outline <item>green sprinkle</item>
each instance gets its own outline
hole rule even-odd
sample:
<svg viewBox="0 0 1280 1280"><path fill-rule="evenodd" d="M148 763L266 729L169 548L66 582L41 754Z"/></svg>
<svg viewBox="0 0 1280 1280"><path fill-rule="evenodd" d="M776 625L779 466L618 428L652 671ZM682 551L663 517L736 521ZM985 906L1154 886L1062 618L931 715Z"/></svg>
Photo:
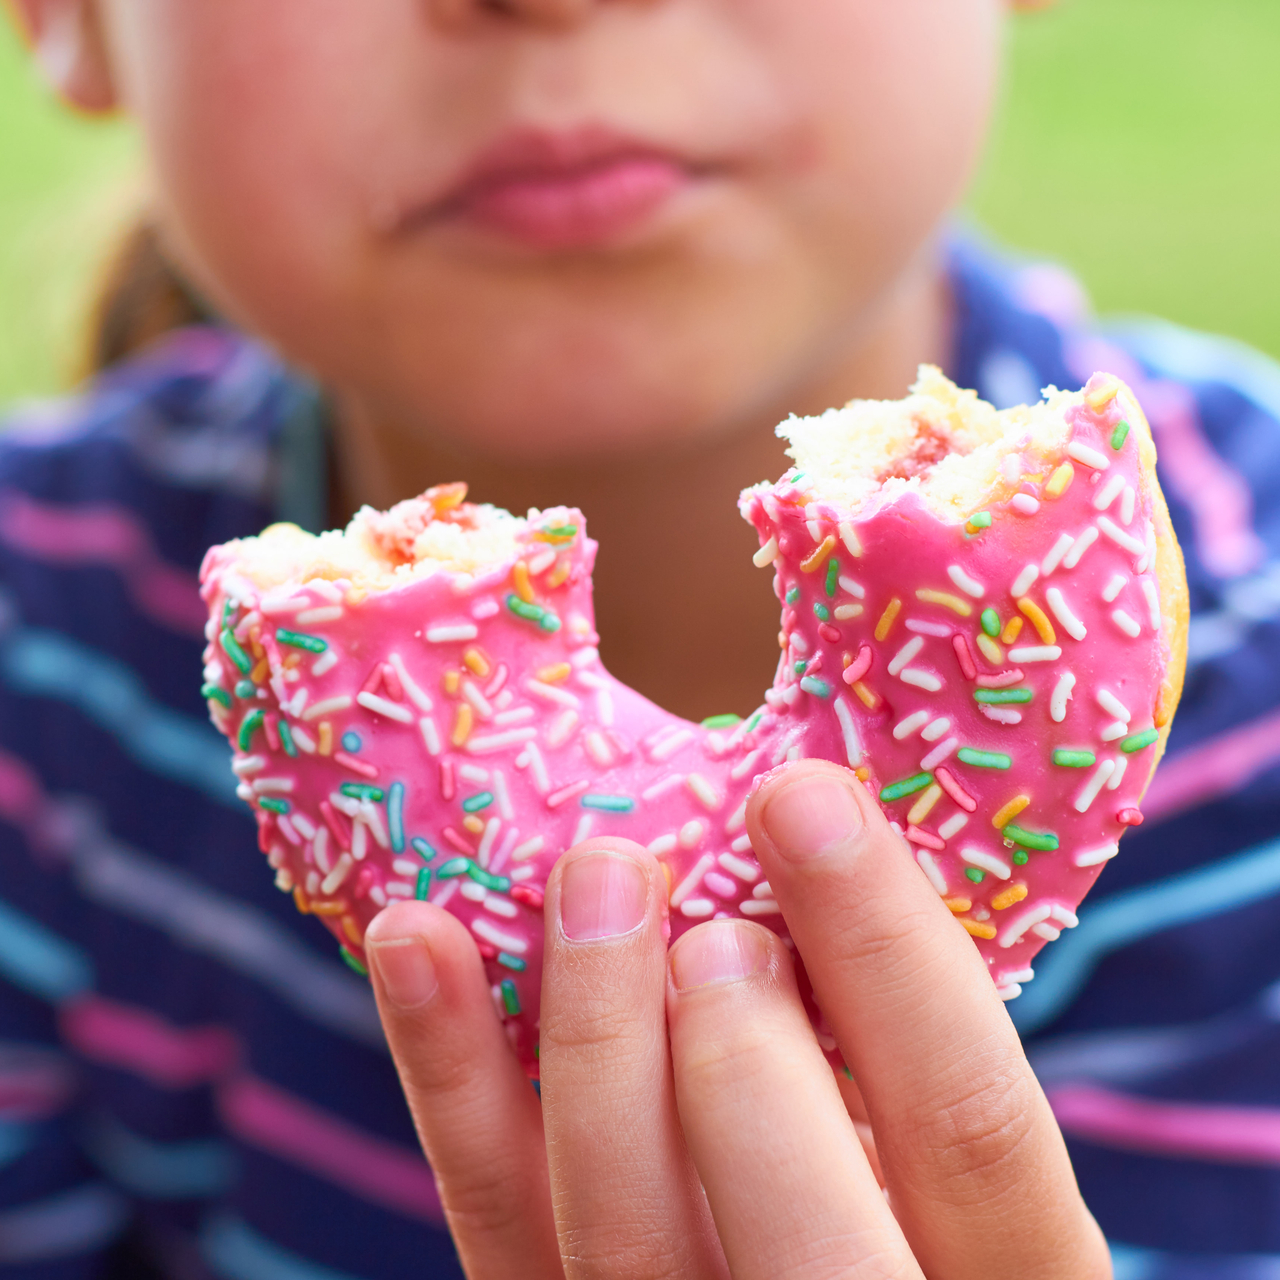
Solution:
<svg viewBox="0 0 1280 1280"><path fill-rule="evenodd" d="M354 955L345 945L339 947L341 956L348 967L363 977L368 977L368 970L361 960Z"/></svg>
<svg viewBox="0 0 1280 1280"><path fill-rule="evenodd" d="M384 798L385 793L382 789L368 784L360 784L349 782L343 782L340 789L342 794L353 799L380 803Z"/></svg>
<svg viewBox="0 0 1280 1280"><path fill-rule="evenodd" d="M224 651L242 674L247 675L252 669L253 665L252 661L235 637L229 628L224 628L221 633L221 645Z"/></svg>
<svg viewBox="0 0 1280 1280"><path fill-rule="evenodd" d="M800 591L798 587L794 585L786 591L785 600L787 604L794 604L800 599Z"/></svg>
<svg viewBox="0 0 1280 1280"><path fill-rule="evenodd" d="M437 869L437 877L441 879L451 878L468 872L472 864L471 859L464 857L456 857L447 861Z"/></svg>
<svg viewBox="0 0 1280 1280"><path fill-rule="evenodd" d="M804 676L803 675L808 665L807 660L796 661L794 665L794 671L796 675Z"/></svg>
<svg viewBox="0 0 1280 1280"><path fill-rule="evenodd" d="M498 953L496 958L498 963L516 972L524 972L527 968L527 963L524 959L503 951Z"/></svg>
<svg viewBox="0 0 1280 1280"><path fill-rule="evenodd" d="M1054 833L1037 833L1028 831L1010 822L1002 830L1002 835L1004 839L1024 846L1030 849L1041 851L1052 851L1059 848L1059 838Z"/></svg>
<svg viewBox="0 0 1280 1280"><path fill-rule="evenodd" d="M1091 766L1096 762L1096 757L1093 752L1086 750L1055 749L1052 756L1053 763L1060 766L1074 768L1083 768Z"/></svg>
<svg viewBox="0 0 1280 1280"><path fill-rule="evenodd" d="M803 676L799 683L802 690L817 697L828 698L831 694L831 686L823 678L812 676Z"/></svg>
<svg viewBox="0 0 1280 1280"><path fill-rule="evenodd" d="M506 605L511 612L522 619L536 623L541 630L550 633L558 631L562 625L559 617L552 611L542 606L526 602L514 593L509 593L506 598Z"/></svg>
<svg viewBox="0 0 1280 1280"><path fill-rule="evenodd" d="M276 638L278 642L314 653L321 653L327 650L329 644L322 638L281 628L276 631Z"/></svg>
<svg viewBox="0 0 1280 1280"><path fill-rule="evenodd" d="M1119 451L1125 442L1130 429L1129 423L1125 420L1121 420L1114 429L1110 439L1110 444L1113 450Z"/></svg>
<svg viewBox="0 0 1280 1280"><path fill-rule="evenodd" d="M507 877L493 874L470 860L466 870L468 876L474 881L491 890L504 893L509 891L511 887L511 881ZM439 873L443 874L444 868Z"/></svg>
<svg viewBox="0 0 1280 1280"><path fill-rule="evenodd" d="M420 837L412 837L409 842L414 851L427 862L433 861L436 856L436 850L425 840Z"/></svg>
<svg viewBox="0 0 1280 1280"><path fill-rule="evenodd" d="M1120 749L1126 753L1133 753L1153 744L1158 740L1159 735L1155 727L1140 733L1130 736L1120 741Z"/></svg>
<svg viewBox="0 0 1280 1280"><path fill-rule="evenodd" d="M500 989L504 1007L508 1015L515 1016L521 1013L521 1006L517 990L511 979L503 979L500 985Z"/></svg>
<svg viewBox="0 0 1280 1280"><path fill-rule="evenodd" d="M983 881L985 874L980 868L970 867L965 869L965 874L968 879L975 883L980 883Z"/></svg>
<svg viewBox="0 0 1280 1280"><path fill-rule="evenodd" d="M754 731L764 717L765 711L761 708L752 714L747 723L746 731L750 732Z"/></svg>
<svg viewBox="0 0 1280 1280"><path fill-rule="evenodd" d="M993 608L988 607L980 614L980 621L983 631L990 637L995 638L1000 633L1000 617Z"/></svg>
<svg viewBox="0 0 1280 1280"><path fill-rule="evenodd" d="M847 1064L843 1068L844 1073L848 1079L853 1080L853 1074L851 1070Z"/></svg>
<svg viewBox="0 0 1280 1280"><path fill-rule="evenodd" d="M237 610L237 605L232 599L228 598L224 603L222 622L222 626L226 627Z"/></svg>
<svg viewBox="0 0 1280 1280"><path fill-rule="evenodd" d="M988 511L980 511L971 515L968 519L967 523L969 527L975 529L986 528L990 526L992 522L992 517Z"/></svg>
<svg viewBox="0 0 1280 1280"><path fill-rule="evenodd" d="M289 802L283 799L267 796L259 796L258 801L260 807L269 811L281 814L285 814L289 812L290 806Z"/></svg>
<svg viewBox="0 0 1280 1280"><path fill-rule="evenodd" d="M1012 760L1010 756L1004 753L983 751L962 746L957 753L957 760L978 767L1005 770L1011 768Z"/></svg>
<svg viewBox="0 0 1280 1280"><path fill-rule="evenodd" d="M1024 865L1029 861L1029 856L1025 850L1019 848L1014 850L1012 857L1012 862L1016 865Z"/></svg>
<svg viewBox="0 0 1280 1280"><path fill-rule="evenodd" d="M224 707L229 709L231 705L231 697L223 688L213 684L207 683L202 686L201 693L206 700L214 700Z"/></svg>
<svg viewBox="0 0 1280 1280"><path fill-rule="evenodd" d="M462 801L462 807L465 812L472 813L482 810L494 802L495 797L492 792L484 791L471 796Z"/></svg>
<svg viewBox="0 0 1280 1280"><path fill-rule="evenodd" d="M242 751L248 751L254 734L262 725L265 719L265 712L260 708L253 708L245 715L240 725L238 737L238 745Z"/></svg>
<svg viewBox="0 0 1280 1280"><path fill-rule="evenodd" d="M599 794L583 794L580 800L581 807L608 812L627 813L632 812L635 807L635 801L630 797L621 795Z"/></svg>
<svg viewBox="0 0 1280 1280"><path fill-rule="evenodd" d="M257 687L250 679L239 679L234 686L234 692L237 697L243 699L251 699L255 697L257 693Z"/></svg>
<svg viewBox="0 0 1280 1280"><path fill-rule="evenodd" d="M418 870L415 889L415 899L421 901L427 900L431 882L431 867L423 867Z"/></svg>
<svg viewBox="0 0 1280 1280"><path fill-rule="evenodd" d="M403 818L403 810L405 794L404 783L397 781L391 784L388 802L388 816L389 838L393 852L400 853L405 850L405 836Z"/></svg>
<svg viewBox="0 0 1280 1280"><path fill-rule="evenodd" d="M722 729L734 727L741 722L741 717L731 713L710 716L701 722L701 727L708 729Z"/></svg>
<svg viewBox="0 0 1280 1280"><path fill-rule="evenodd" d="M894 801L923 789L933 781L933 775L927 772L923 772L885 787L880 794L880 800L884 802Z"/></svg>
<svg viewBox="0 0 1280 1280"><path fill-rule="evenodd" d="M826 605L820 602L815 602L813 607L815 615L820 621L825 622L829 621L830 617L830 612Z"/></svg>
<svg viewBox="0 0 1280 1280"><path fill-rule="evenodd" d="M287 721L280 719L278 727L281 741L286 753L290 757L296 757L298 753L296 745L293 739L292 732Z"/></svg>
<svg viewBox="0 0 1280 1280"><path fill-rule="evenodd" d="M1030 688L1022 687L1003 689L976 689L973 695L976 702L987 704L1018 704L1031 702L1034 694Z"/></svg>
<svg viewBox="0 0 1280 1280"><path fill-rule="evenodd" d="M825 589L828 597L834 597L838 581L840 566L839 560L833 557L829 560L826 573Z"/></svg>
<svg viewBox="0 0 1280 1280"><path fill-rule="evenodd" d="M544 528L543 533L550 537L560 539L572 539L577 534L577 525L548 526Z"/></svg>

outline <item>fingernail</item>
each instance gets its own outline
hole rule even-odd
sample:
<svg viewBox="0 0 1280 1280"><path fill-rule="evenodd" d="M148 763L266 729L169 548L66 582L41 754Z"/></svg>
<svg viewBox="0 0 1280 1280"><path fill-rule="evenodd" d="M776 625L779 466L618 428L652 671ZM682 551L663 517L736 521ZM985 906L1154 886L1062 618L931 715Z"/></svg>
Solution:
<svg viewBox="0 0 1280 1280"><path fill-rule="evenodd" d="M780 852L793 861L803 861L829 851L844 842L862 827L862 819L856 800L844 783L830 775L816 774L782 786L766 803L761 820L767 834Z"/></svg>
<svg viewBox="0 0 1280 1280"><path fill-rule="evenodd" d="M741 980L767 969L771 954L769 945L760 929L734 921L724 921L703 925L681 938L669 955L673 980L678 991L683 992L706 986L725 984Z"/></svg>
<svg viewBox="0 0 1280 1280"><path fill-rule="evenodd" d="M595 940L619 936L630 932L639 926L644 918L648 899L648 878L643 868L631 858L607 852L595 852L578 856L564 867L561 881L560 904L561 925L565 937L575 941Z"/></svg>
<svg viewBox="0 0 1280 1280"><path fill-rule="evenodd" d="M418 934L403 937L386 939L367 945L367 953L376 971L387 999L399 1009L412 1010L425 1004L436 994L439 985L434 964L424 940Z"/></svg>

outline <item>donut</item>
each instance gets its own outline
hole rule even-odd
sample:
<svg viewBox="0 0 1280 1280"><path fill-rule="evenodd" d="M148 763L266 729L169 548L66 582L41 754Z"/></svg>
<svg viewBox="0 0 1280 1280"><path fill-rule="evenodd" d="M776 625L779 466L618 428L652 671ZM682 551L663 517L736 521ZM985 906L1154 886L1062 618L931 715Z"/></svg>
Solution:
<svg viewBox="0 0 1280 1280"><path fill-rule="evenodd" d="M363 508L345 530L312 535L286 524L209 550L200 575L209 614L203 688L215 726L230 739L240 795L251 805L277 886L329 926L350 965L363 972L363 932L378 910L397 898L428 899L468 925L486 963L495 1004L522 1064L536 1078L544 883L563 851L595 835L622 835L648 846L668 875L672 938L705 919L737 914L787 934L745 830L746 799L758 775L786 761L815 756L849 767L871 789L922 871L984 956L1001 997L1018 996L1040 948L1077 923L1076 909L1129 826L1141 823L1141 798L1165 745L1184 674L1188 605L1182 560L1155 476L1152 434L1132 392L1113 376L1096 374L1078 394L1048 390L1042 405L998 411L927 366L902 402L860 402L778 427L794 463L779 481L744 491L739 509L760 535L755 564L770 569L781 608L778 673L755 712L692 723L670 714L611 676L601 663L592 609L593 544L576 509L531 510L525 518L466 501L465 484L440 485L383 513ZM814 1009L823 1048L835 1049Z"/></svg>

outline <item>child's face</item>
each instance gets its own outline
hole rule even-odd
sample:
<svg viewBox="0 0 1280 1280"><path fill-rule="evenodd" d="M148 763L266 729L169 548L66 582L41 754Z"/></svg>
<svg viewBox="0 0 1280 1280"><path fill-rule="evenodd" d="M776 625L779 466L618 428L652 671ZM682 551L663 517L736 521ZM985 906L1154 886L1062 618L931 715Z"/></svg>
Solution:
<svg viewBox="0 0 1280 1280"><path fill-rule="evenodd" d="M781 405L847 353L901 284L963 186L982 138L998 62L1000 0L284 0L101 0L117 90L144 125L170 240L194 279L220 309L405 427L443 431L470 449L553 461L694 435Z"/></svg>

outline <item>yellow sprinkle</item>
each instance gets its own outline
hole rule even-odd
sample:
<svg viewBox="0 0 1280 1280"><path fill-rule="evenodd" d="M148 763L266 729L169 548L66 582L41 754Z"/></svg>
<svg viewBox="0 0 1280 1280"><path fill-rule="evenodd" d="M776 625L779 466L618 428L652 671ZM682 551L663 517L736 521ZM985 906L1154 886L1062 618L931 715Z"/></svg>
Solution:
<svg viewBox="0 0 1280 1280"><path fill-rule="evenodd" d="M264 682L269 672L269 663L265 656L255 665L250 674L250 679L256 684L260 684Z"/></svg>
<svg viewBox="0 0 1280 1280"><path fill-rule="evenodd" d="M564 681L571 673L572 667L567 663L559 663L539 669L536 674L539 681L549 684L556 684Z"/></svg>
<svg viewBox="0 0 1280 1280"><path fill-rule="evenodd" d="M992 824L996 829L1001 830L1016 816L1020 813L1030 804L1031 800L1029 796L1023 794L1015 797L999 809L992 817Z"/></svg>
<svg viewBox="0 0 1280 1280"><path fill-rule="evenodd" d="M466 741L470 734L473 726L473 713L470 704L463 702L457 708L456 717L450 740L453 746L460 746Z"/></svg>
<svg viewBox="0 0 1280 1280"><path fill-rule="evenodd" d="M1092 389L1086 391L1085 400L1088 407L1096 413L1100 412L1118 393L1120 387L1119 380L1110 375L1099 379Z"/></svg>
<svg viewBox="0 0 1280 1280"><path fill-rule="evenodd" d="M984 633L979 633L976 638L976 644L983 656L993 665L1001 665L1004 659L1002 650L991 638Z"/></svg>
<svg viewBox="0 0 1280 1280"><path fill-rule="evenodd" d="M482 678L486 677L491 671L491 664L482 651L474 647L469 647L464 653L463 658L464 664L476 675Z"/></svg>
<svg viewBox="0 0 1280 1280"><path fill-rule="evenodd" d="M1022 883L1014 883L1005 888L991 899L991 907L998 911L1005 910L1026 898L1028 893L1026 885Z"/></svg>
<svg viewBox="0 0 1280 1280"><path fill-rule="evenodd" d="M353 587L348 589L345 595L345 602L349 605L355 606L361 603L368 594L366 589L357 587Z"/></svg>
<svg viewBox="0 0 1280 1280"><path fill-rule="evenodd" d="M349 940L357 946L361 946L363 938L356 921L350 914L342 916L342 924L343 930Z"/></svg>
<svg viewBox="0 0 1280 1280"><path fill-rule="evenodd" d="M486 824L474 814L469 814L464 817L462 824L465 829L475 834L479 834L483 832Z"/></svg>
<svg viewBox="0 0 1280 1280"><path fill-rule="evenodd" d="M801 570L807 574L818 569L837 544L834 536L828 534L822 542L800 565Z"/></svg>
<svg viewBox="0 0 1280 1280"><path fill-rule="evenodd" d="M942 787L935 783L924 790L909 811L907 816L909 824L917 825L926 818L942 795Z"/></svg>
<svg viewBox="0 0 1280 1280"><path fill-rule="evenodd" d="M967 617L973 613L970 605L959 597L953 594L930 589L921 588L916 590L916 597L923 602L935 604L951 609L960 616Z"/></svg>
<svg viewBox="0 0 1280 1280"><path fill-rule="evenodd" d="M442 685L444 690L447 695L454 696L458 693L460 682L460 672L455 669L450 668L445 670L442 677Z"/></svg>
<svg viewBox="0 0 1280 1280"><path fill-rule="evenodd" d="M284 669L291 670L299 665L301 660L301 654L294 652L286 656L283 662Z"/></svg>
<svg viewBox="0 0 1280 1280"><path fill-rule="evenodd" d="M877 623L874 632L874 636L877 641L883 641L889 633L902 607L902 602L900 598L895 596L889 602Z"/></svg>
<svg viewBox="0 0 1280 1280"><path fill-rule="evenodd" d="M568 557L563 557L557 563L555 567L546 578L546 585L550 588L555 588L561 585L567 578L571 570L571 565Z"/></svg>
<svg viewBox="0 0 1280 1280"><path fill-rule="evenodd" d="M868 708L873 710L879 705L880 697L862 681L858 681L852 686L855 693Z"/></svg>
<svg viewBox="0 0 1280 1280"><path fill-rule="evenodd" d="M332 727L329 721L325 720L320 722L318 729L318 740L317 749L320 755L328 757L332 753L333 738Z"/></svg>
<svg viewBox="0 0 1280 1280"><path fill-rule="evenodd" d="M871 769L867 766L859 766L854 772L860 781L865 782L871 777Z"/></svg>
<svg viewBox="0 0 1280 1280"><path fill-rule="evenodd" d="M1051 622L1041 608L1028 597L1022 597L1016 602L1019 609L1029 619L1036 630L1042 642L1047 645L1053 645L1056 641L1056 633Z"/></svg>
<svg viewBox="0 0 1280 1280"><path fill-rule="evenodd" d="M524 560L517 560L513 566L512 576L515 589L520 598L527 603L533 603L535 598L530 580L528 566Z"/></svg>
<svg viewBox="0 0 1280 1280"><path fill-rule="evenodd" d="M1001 636L1002 642L1006 645L1010 645L1016 640L1022 629L1023 625L1023 619L1019 617L1013 616L1005 626Z"/></svg>
<svg viewBox="0 0 1280 1280"><path fill-rule="evenodd" d="M970 910L972 906L972 902L969 898L959 897L951 897L944 899L945 905L954 913L958 915Z"/></svg>
<svg viewBox="0 0 1280 1280"><path fill-rule="evenodd" d="M968 919L961 918L960 922L971 935L983 939L993 939L996 935L997 931L993 926Z"/></svg>
<svg viewBox="0 0 1280 1280"><path fill-rule="evenodd" d="M1044 490L1047 497L1056 499L1061 496L1072 482L1074 475L1074 466L1069 462L1064 462L1054 470Z"/></svg>

